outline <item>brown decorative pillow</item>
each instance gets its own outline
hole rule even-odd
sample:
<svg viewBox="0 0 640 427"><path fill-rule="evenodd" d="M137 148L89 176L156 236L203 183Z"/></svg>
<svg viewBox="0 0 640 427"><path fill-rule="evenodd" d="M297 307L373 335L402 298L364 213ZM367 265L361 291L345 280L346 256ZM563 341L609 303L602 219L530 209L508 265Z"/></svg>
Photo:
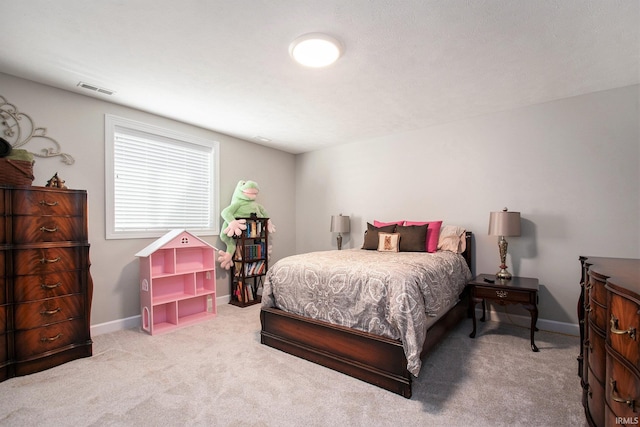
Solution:
<svg viewBox="0 0 640 427"><path fill-rule="evenodd" d="M397 226L395 231L401 235L399 248L400 252L426 252L426 247L425 243L428 226L428 223L423 225L407 226Z"/></svg>
<svg viewBox="0 0 640 427"><path fill-rule="evenodd" d="M395 224L390 225L381 227L377 227L367 222L367 231L365 231L364 239L364 243L362 249L373 250L378 250L378 233L382 232L391 233L395 232L396 226Z"/></svg>
<svg viewBox="0 0 640 427"><path fill-rule="evenodd" d="M399 245L401 238L399 233L388 233L378 232L379 242L376 250L386 252L399 252Z"/></svg>

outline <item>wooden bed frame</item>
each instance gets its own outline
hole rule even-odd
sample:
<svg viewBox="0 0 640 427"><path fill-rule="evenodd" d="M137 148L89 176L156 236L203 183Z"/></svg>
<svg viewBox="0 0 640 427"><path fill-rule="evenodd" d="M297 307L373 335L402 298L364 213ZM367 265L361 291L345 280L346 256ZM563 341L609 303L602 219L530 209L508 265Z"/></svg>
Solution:
<svg viewBox="0 0 640 427"><path fill-rule="evenodd" d="M262 308L260 313L261 323L261 343L343 373L409 398L412 392L412 376L407 369L407 362L401 342L350 328L339 326L289 313L276 308ZM421 356L422 357L444 338L448 332L469 314L468 296L465 288L459 302L428 329ZM470 268L472 260L472 232L466 232L466 249L463 254Z"/></svg>

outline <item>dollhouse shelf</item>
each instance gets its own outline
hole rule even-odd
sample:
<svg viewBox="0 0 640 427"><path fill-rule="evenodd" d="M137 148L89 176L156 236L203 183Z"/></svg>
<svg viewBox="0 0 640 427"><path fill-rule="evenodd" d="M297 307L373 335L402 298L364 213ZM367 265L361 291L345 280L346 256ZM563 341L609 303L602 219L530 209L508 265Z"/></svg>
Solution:
<svg viewBox="0 0 640 427"><path fill-rule="evenodd" d="M172 230L135 255L140 259L140 297L142 321L142 329L152 335L166 332L212 318L216 313L215 249L207 243L185 230Z"/></svg>

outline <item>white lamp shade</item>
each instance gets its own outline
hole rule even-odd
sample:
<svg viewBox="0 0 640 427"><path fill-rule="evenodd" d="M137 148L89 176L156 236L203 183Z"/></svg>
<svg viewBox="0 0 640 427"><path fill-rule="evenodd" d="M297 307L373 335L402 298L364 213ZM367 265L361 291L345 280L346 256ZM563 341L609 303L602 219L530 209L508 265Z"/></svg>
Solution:
<svg viewBox="0 0 640 427"><path fill-rule="evenodd" d="M511 212L506 210L506 207L505 210L498 212L491 212L490 217L488 235L504 236L520 236L521 232L521 223L520 212Z"/></svg>
<svg viewBox="0 0 640 427"><path fill-rule="evenodd" d="M348 233L350 230L350 220L349 216L337 215L331 216L331 224L330 231L340 233Z"/></svg>

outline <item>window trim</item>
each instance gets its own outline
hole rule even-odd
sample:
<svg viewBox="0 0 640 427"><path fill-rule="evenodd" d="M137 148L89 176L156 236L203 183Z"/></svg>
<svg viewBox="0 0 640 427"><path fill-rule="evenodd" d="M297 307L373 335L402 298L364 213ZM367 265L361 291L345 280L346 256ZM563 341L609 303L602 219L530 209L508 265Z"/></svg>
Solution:
<svg viewBox="0 0 640 427"><path fill-rule="evenodd" d="M219 149L219 142L191 135L113 115L105 114L105 236L107 240L116 239L158 238L170 230L159 230L115 231L115 207L114 202L115 198L114 165L114 144L116 127L127 128L137 131L172 139L191 144L210 147L213 151L213 184L211 189L213 196L211 200L212 229L204 229L188 230L194 234L206 236L213 235L219 235L220 220L219 209L219 178L220 174Z"/></svg>

